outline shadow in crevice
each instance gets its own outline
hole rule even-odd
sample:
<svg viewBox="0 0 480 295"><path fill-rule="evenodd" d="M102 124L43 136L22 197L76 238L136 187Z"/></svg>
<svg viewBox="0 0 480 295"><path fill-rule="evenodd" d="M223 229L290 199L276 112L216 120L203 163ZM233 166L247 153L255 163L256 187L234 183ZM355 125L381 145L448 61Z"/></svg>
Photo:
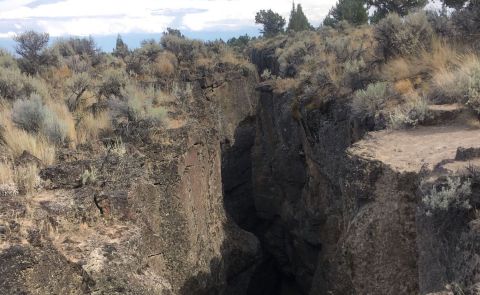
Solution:
<svg viewBox="0 0 480 295"><path fill-rule="evenodd" d="M256 122L255 117L248 117L236 127L233 143L225 140L222 144L222 166L223 202L227 217L227 221L223 227L226 237L221 249L221 257L213 259L210 263L209 272L202 272L191 278L184 284L180 290L181 295L266 295L272 294L293 295L302 294L297 286L293 277L285 273L279 264L278 255L274 255L270 246L266 246L268 237L267 231L272 229L272 221L262 220L257 215L254 198L254 191L252 175L252 152L255 144L256 128Z"/></svg>

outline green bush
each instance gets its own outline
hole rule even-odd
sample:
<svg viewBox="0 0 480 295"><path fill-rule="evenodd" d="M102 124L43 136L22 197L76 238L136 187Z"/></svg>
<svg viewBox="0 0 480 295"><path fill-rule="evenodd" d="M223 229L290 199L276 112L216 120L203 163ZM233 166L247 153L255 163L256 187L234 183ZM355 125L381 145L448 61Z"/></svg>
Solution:
<svg viewBox="0 0 480 295"><path fill-rule="evenodd" d="M68 93L68 97L66 101L70 112L74 112L80 104L83 95L90 87L92 83L89 73L80 73L78 74L74 74L71 78L67 80L67 88L70 93Z"/></svg>
<svg viewBox="0 0 480 295"><path fill-rule="evenodd" d="M200 41L196 40L192 40L181 37L175 35L167 34L162 37L161 41L161 45L166 49L174 53L180 62L193 62L196 58L202 57L206 55L206 49L204 44Z"/></svg>
<svg viewBox="0 0 480 295"><path fill-rule="evenodd" d="M480 64L477 64L477 66L473 67L470 72L470 75L466 77L468 77L467 84L466 105L472 109L479 114L480 114Z"/></svg>
<svg viewBox="0 0 480 295"><path fill-rule="evenodd" d="M423 122L428 118L430 114L427 101L422 97L418 97L403 105L397 107L394 111L389 114L389 120L388 124L389 128L394 129L401 129L414 127Z"/></svg>
<svg viewBox="0 0 480 295"><path fill-rule="evenodd" d="M432 187L432 189L423 196L422 201L429 213L437 211L446 211L450 208L465 209L470 209L471 207L469 199L472 193L471 186L471 180L468 179L462 182L460 177L448 176L446 182L446 183Z"/></svg>
<svg viewBox="0 0 480 295"><path fill-rule="evenodd" d="M144 91L133 86L129 85L126 88L121 98L116 97L110 98L109 104L112 117L116 120L125 119L132 122L145 121L149 121L155 123L161 123L166 116L166 112L164 108L160 107L155 107L153 104L153 98L147 97Z"/></svg>
<svg viewBox="0 0 480 295"><path fill-rule="evenodd" d="M42 127L41 131L49 140L51 142L56 144L60 144L64 142L67 136L67 132L68 128L66 124L63 120L60 120L56 113L45 107L44 112L44 118L42 123Z"/></svg>
<svg viewBox="0 0 480 295"><path fill-rule="evenodd" d="M36 94L34 94L28 99L17 100L13 105L12 112L12 120L16 126L30 133L41 133L48 138L50 142L57 144L63 143L67 136L67 124L57 116L57 114L44 105L40 96Z"/></svg>
<svg viewBox="0 0 480 295"><path fill-rule="evenodd" d="M12 111L12 121L19 127L29 132L35 133L40 131L42 127L45 116L45 107L40 96L34 94L28 99L24 99L15 101Z"/></svg>
<svg viewBox="0 0 480 295"><path fill-rule="evenodd" d="M362 118L375 116L376 112L380 110L384 104L387 98L388 82L378 82L376 83L369 84L366 90L359 90L355 92L351 105L354 114Z"/></svg>
<svg viewBox="0 0 480 295"><path fill-rule="evenodd" d="M107 69L102 76L102 81L99 90L99 94L104 96L108 98L108 97L113 96L121 96L122 92L125 87L127 83L128 78L126 74L123 70L113 69Z"/></svg>
<svg viewBox="0 0 480 295"><path fill-rule="evenodd" d="M376 25L375 28L374 36L378 43L378 47L377 48L378 54L386 60L396 56L407 56L416 54L423 49L427 49L431 46L433 35L433 30L424 12L419 12L414 14L411 14L402 19L401 17L396 14L391 14Z"/></svg>

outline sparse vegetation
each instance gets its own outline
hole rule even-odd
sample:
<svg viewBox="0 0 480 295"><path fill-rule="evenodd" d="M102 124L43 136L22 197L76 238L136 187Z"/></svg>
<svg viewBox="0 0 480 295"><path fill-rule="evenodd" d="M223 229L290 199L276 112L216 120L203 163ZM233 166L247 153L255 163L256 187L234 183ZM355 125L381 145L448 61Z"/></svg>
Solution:
<svg viewBox="0 0 480 295"><path fill-rule="evenodd" d="M93 184L96 182L97 178L97 172L95 168L91 168L84 171L84 172L81 176L81 182L83 186Z"/></svg>
<svg viewBox="0 0 480 295"><path fill-rule="evenodd" d="M388 98L387 89L388 91L388 83L384 82L379 82L368 85L367 89L363 90L359 90L356 92L352 101L352 108L354 113L361 117L375 116L375 113L382 109L383 105Z"/></svg>
<svg viewBox="0 0 480 295"><path fill-rule="evenodd" d="M378 54L386 60L398 56L409 56L421 53L422 50L430 48L433 36L433 31L424 12L419 12L403 18L396 14L391 14L381 21L375 27L375 38L378 43Z"/></svg>
<svg viewBox="0 0 480 295"><path fill-rule="evenodd" d="M446 182L438 185L434 185L425 195L422 200L427 210L428 215L437 211L445 211L454 208L463 210L470 209L469 197L471 196L471 182L469 179L463 180L457 176L448 176Z"/></svg>

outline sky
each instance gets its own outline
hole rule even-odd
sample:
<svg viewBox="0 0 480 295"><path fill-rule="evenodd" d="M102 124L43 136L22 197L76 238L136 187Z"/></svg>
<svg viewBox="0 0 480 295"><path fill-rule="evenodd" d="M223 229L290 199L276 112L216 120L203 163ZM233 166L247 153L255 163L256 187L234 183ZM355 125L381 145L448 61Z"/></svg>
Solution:
<svg viewBox="0 0 480 295"><path fill-rule="evenodd" d="M260 27L254 23L254 17L256 12L262 9L272 9L287 19L292 6L292 0L134 0L0 0L0 46L9 48L13 46L12 38L15 34L28 30L33 30L41 32L48 32L52 38L71 36L92 36L104 50L112 50L117 34L121 34L124 40L132 47L138 46L141 40L148 38L158 38L167 27L179 28L187 37L208 40L220 38L225 39L244 34L257 35ZM330 8L335 4L337 0L302 0L300 2L307 17L314 26L318 26L327 14Z"/></svg>

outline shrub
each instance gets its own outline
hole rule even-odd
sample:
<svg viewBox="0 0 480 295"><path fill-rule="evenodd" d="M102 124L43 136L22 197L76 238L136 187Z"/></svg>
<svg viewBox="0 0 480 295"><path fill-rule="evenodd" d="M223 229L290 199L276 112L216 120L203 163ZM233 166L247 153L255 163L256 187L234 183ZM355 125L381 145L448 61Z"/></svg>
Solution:
<svg viewBox="0 0 480 295"><path fill-rule="evenodd" d="M21 68L26 72L30 74L34 74L38 72L41 66L47 64L48 57L45 53L46 46L48 45L49 37L48 33L39 33L32 31L27 31L14 37L14 39L17 43L15 51L23 58L19 60Z"/></svg>
<svg viewBox="0 0 480 295"><path fill-rule="evenodd" d="M17 186L20 193L24 194L28 194L33 192L41 185L41 180L39 176L39 172L38 167L34 164L30 164L24 166L16 167L15 172L15 182Z"/></svg>
<svg viewBox="0 0 480 295"><path fill-rule="evenodd" d="M470 71L470 75L468 76L467 93L467 98L466 105L472 109L479 114L480 114L480 63L477 63Z"/></svg>
<svg viewBox="0 0 480 295"><path fill-rule="evenodd" d="M81 73L77 74L74 74L71 78L67 80L67 89L70 91L69 96L67 99L67 103L68 107L71 112L75 111L79 106L81 102L82 97L86 91L90 88L92 82L90 77L88 73Z"/></svg>
<svg viewBox="0 0 480 295"><path fill-rule="evenodd" d="M106 131L111 129L111 123L109 114L107 112L103 112L95 115L88 113L81 117L76 131L77 135L77 142L82 144L93 141L97 140L99 135L101 131Z"/></svg>
<svg viewBox="0 0 480 295"><path fill-rule="evenodd" d="M37 95L33 95L27 100L18 100L14 103L11 117L16 126L30 133L41 133L54 144L62 144L68 136L71 140L75 140L75 129L73 119L67 110L55 105L49 106L44 105L41 98ZM63 117L59 118L59 113Z"/></svg>
<svg viewBox="0 0 480 295"><path fill-rule="evenodd" d="M177 62L175 55L169 52L164 52L157 57L154 64L153 73L156 77L161 78L165 78L173 76L175 72L175 69Z"/></svg>
<svg viewBox="0 0 480 295"><path fill-rule="evenodd" d="M103 73L102 80L101 84L99 88L99 94L104 96L108 98L113 95L114 96L122 96L122 91L125 87L127 83L127 77L125 72L121 70L113 69L108 69Z"/></svg>
<svg viewBox="0 0 480 295"><path fill-rule="evenodd" d="M0 162L0 184L8 184L13 182L14 180L14 174L10 164L2 162Z"/></svg>
<svg viewBox="0 0 480 295"><path fill-rule="evenodd" d="M422 198L422 201L429 213L436 211L445 211L450 208L465 209L470 209L469 197L471 196L471 180L468 179L462 182L460 177L449 176L444 184L433 186L431 190Z"/></svg>
<svg viewBox="0 0 480 295"><path fill-rule="evenodd" d="M456 69L452 71L448 70L441 70L434 74L432 81L432 95L436 101L445 102L459 102L464 104L476 112L480 114L480 60L475 56L464 56L462 59L462 64Z"/></svg>
<svg viewBox="0 0 480 295"><path fill-rule="evenodd" d="M13 56L6 51L2 49L0 49L0 68L17 68L18 70L18 66L16 61Z"/></svg>
<svg viewBox="0 0 480 295"><path fill-rule="evenodd" d="M192 62L198 58L206 55L206 49L204 45L201 41L195 40L191 40L181 37L174 35L168 34L163 36L162 35L161 43L164 48L172 52L178 58L179 62Z"/></svg>
<svg viewBox="0 0 480 295"><path fill-rule="evenodd" d="M389 124L388 124L391 129L398 129L409 128L414 127L426 120L429 116L429 112L427 100L422 97L415 96L407 103L397 107L389 115Z"/></svg>
<svg viewBox="0 0 480 295"><path fill-rule="evenodd" d="M130 86L126 88L122 98L112 98L109 102L111 112L114 119L125 119L132 122L143 121L150 121L156 123L162 122L166 115L165 109L161 107L157 107L153 105L153 97L147 97L143 91L133 86Z"/></svg>
<svg viewBox="0 0 480 295"><path fill-rule="evenodd" d="M40 96L36 95L32 95L29 99L18 100L14 103L12 111L12 121L19 127L29 132L35 133L39 131L42 127L45 116L45 107Z"/></svg>
<svg viewBox="0 0 480 295"><path fill-rule="evenodd" d="M378 83L369 84L366 90L359 90L355 92L352 102L351 106L353 111L357 116L365 118L366 117L374 116L376 112L380 110L387 99L388 83L384 82L376 82Z"/></svg>
<svg viewBox="0 0 480 295"><path fill-rule="evenodd" d="M12 100L16 99L27 94L24 86L27 79L20 71L18 68L11 67L13 68L0 68L0 97L7 99Z"/></svg>
<svg viewBox="0 0 480 295"><path fill-rule="evenodd" d="M15 179L15 174L12 168L8 163L0 162L0 197L13 196L17 195L18 194L18 190L17 186L14 181Z"/></svg>
<svg viewBox="0 0 480 295"><path fill-rule="evenodd" d="M266 69L262 72L261 77L264 80L269 80L273 78L273 77L270 70L268 69Z"/></svg>
<svg viewBox="0 0 480 295"><path fill-rule="evenodd" d="M0 145L6 148L10 155L15 158L21 155L25 151L27 151L42 161L46 165L54 164L55 159L55 147L48 142L42 135L29 133L13 126L9 118L10 118L11 114L4 110L0 112Z"/></svg>
<svg viewBox="0 0 480 295"><path fill-rule="evenodd" d="M81 181L83 186L90 184L94 184L96 182L97 178L97 174L96 169L92 168L88 170L85 170L83 174L81 176Z"/></svg>
<svg viewBox="0 0 480 295"><path fill-rule="evenodd" d="M377 52L386 60L387 60L395 56L408 56L420 52L420 50L429 48L431 44L433 35L433 31L424 12L420 12L409 15L403 19L396 14L392 14L381 21L375 26L375 31L374 36L378 43Z"/></svg>
<svg viewBox="0 0 480 295"><path fill-rule="evenodd" d="M47 108L44 111L44 117L42 123L42 132L52 143L59 144L63 143L67 137L68 127L64 120L60 120L56 113Z"/></svg>

